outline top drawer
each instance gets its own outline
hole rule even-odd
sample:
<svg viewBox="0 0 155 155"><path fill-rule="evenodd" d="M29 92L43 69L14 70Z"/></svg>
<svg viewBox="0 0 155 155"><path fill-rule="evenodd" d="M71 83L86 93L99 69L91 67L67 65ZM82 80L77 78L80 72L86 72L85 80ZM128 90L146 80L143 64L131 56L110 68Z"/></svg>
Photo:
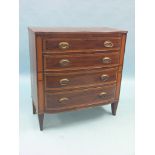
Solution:
<svg viewBox="0 0 155 155"><path fill-rule="evenodd" d="M121 38L119 37L102 37L98 38L63 38L65 39L60 38L56 39L56 38L51 39L53 38L44 39L43 44L44 53L45 52L50 50L55 51L60 51L73 50L90 49L109 49L120 48L121 42Z"/></svg>

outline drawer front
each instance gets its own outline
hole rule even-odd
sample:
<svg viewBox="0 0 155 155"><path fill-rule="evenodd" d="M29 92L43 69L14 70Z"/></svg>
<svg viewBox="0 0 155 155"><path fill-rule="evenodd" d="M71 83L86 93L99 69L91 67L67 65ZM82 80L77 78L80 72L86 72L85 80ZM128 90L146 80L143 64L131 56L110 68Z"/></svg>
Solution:
<svg viewBox="0 0 155 155"><path fill-rule="evenodd" d="M70 39L72 38L64 39L45 39L43 43L43 45L44 51L48 50L55 51L65 51L70 50L93 49L107 49L116 48L120 48L121 42L121 38L119 37L103 37L99 38L88 38Z"/></svg>
<svg viewBox="0 0 155 155"><path fill-rule="evenodd" d="M77 71L66 73L67 72L61 73L46 73L45 76L45 90L56 89L65 89L77 87L87 87L93 85L104 84L109 83L116 82L117 72L117 68L114 68L110 69L100 69L88 71Z"/></svg>
<svg viewBox="0 0 155 155"><path fill-rule="evenodd" d="M100 67L109 67L118 66L119 64L119 53L113 52L115 53L111 53L95 54L87 54L79 55L53 55L55 56L49 55L44 55L44 69L45 71L56 70L73 69L85 68Z"/></svg>
<svg viewBox="0 0 155 155"><path fill-rule="evenodd" d="M82 90L66 91L57 93L47 92L46 91L45 96L46 110L63 108L76 107L83 105L103 104L106 103L108 102L106 101L110 101L114 100L115 94L115 85L111 86L103 87L84 89Z"/></svg>

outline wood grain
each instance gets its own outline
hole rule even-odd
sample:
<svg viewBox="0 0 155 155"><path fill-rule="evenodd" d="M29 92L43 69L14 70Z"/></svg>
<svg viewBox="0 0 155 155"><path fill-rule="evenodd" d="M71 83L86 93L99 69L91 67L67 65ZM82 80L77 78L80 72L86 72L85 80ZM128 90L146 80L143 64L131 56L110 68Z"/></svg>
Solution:
<svg viewBox="0 0 155 155"><path fill-rule="evenodd" d="M56 113L66 111L75 110L97 106L111 104L112 115L116 115L116 112L120 95L121 82L126 40L127 35L127 31L104 27L96 28L50 28L31 27L29 30L30 65L31 73L31 91L32 97L33 113L37 113L38 115L40 130L43 130L43 125L44 113ZM60 49L59 44L61 42L66 42L69 44L69 48L65 50ZM113 45L112 47L105 47L105 41L111 41ZM100 79L102 75L108 75L108 79L104 80ZM107 58L111 60L107 64ZM106 60L102 61L104 57Z"/></svg>
<svg viewBox="0 0 155 155"><path fill-rule="evenodd" d="M78 50L81 49L79 50L90 49L107 49L116 48L120 47L121 41L121 37L106 37L94 38L96 37L89 38L91 37L87 38L86 37L84 38L78 38L80 39L74 38L65 38L61 39L63 38L54 39L56 38L52 39L54 38L49 39L48 37L48 39L44 39L44 51L48 50L52 51L51 52L56 50L59 51L63 51L67 52L69 50L76 50L74 49ZM60 49L58 44L62 42L67 42L69 44L69 48L66 50ZM113 43L113 47L109 48L110 47L105 47L104 44L105 41L111 41Z"/></svg>
<svg viewBox="0 0 155 155"><path fill-rule="evenodd" d="M43 114L44 112L44 103L45 105L44 100L44 89L43 74L43 64L42 49L42 38L39 36L36 37L37 54L37 67L38 65L37 70L37 76L38 82L37 80L38 88L38 105L39 109L38 110L38 114Z"/></svg>
<svg viewBox="0 0 155 155"><path fill-rule="evenodd" d="M119 64L120 64L118 71L117 78L117 86L115 95L115 99L118 100L119 100L120 92L121 85L122 73L124 58L125 49L126 39L126 34L123 34L122 37L121 49L120 54L120 60Z"/></svg>
<svg viewBox="0 0 155 155"><path fill-rule="evenodd" d="M81 54L75 55L54 55L56 56L48 55L44 55L44 71L61 70L66 70L70 69L70 70L74 69L78 69L90 67L92 68L97 66L102 67L114 67L119 65L119 53L113 52L115 53L111 53L91 54L87 54L79 55ZM65 66L62 66L60 63L61 59L62 61L63 59L68 60L70 61L69 65ZM111 62L109 63L103 63L102 59L105 57L109 57L111 60Z"/></svg>
<svg viewBox="0 0 155 155"><path fill-rule="evenodd" d="M52 90L50 89L56 90L60 90L73 89L79 87L88 87L91 85L106 84L110 82L111 83L115 83L116 81L117 72L117 68L111 68L109 69L96 69L88 71L78 71L74 72L54 73L55 72L49 73L45 73L44 76L45 86L45 90ZM61 85L60 81L63 79L67 79L70 81L65 85ZM105 77L103 80L103 75L105 75Z"/></svg>
<svg viewBox="0 0 155 155"><path fill-rule="evenodd" d="M104 101L111 100L113 99L114 100L115 89L115 85L112 85L108 86L95 88L91 88L79 90L67 91L63 91L55 93L56 92L46 92L45 96L46 100L45 102L46 106L46 110L54 109L58 109L72 107L77 107L79 105L88 104L92 104L102 102L104 105ZM58 101L62 98L68 98L68 100L61 103ZM107 93L102 97L100 97L100 94L103 92Z"/></svg>

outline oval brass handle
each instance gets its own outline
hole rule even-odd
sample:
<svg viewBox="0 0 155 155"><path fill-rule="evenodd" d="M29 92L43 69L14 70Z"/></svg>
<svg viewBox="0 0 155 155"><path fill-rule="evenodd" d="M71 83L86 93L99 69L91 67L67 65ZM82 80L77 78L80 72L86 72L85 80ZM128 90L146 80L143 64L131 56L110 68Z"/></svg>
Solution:
<svg viewBox="0 0 155 155"><path fill-rule="evenodd" d="M59 99L59 103L61 103L69 100L69 98L65 97Z"/></svg>
<svg viewBox="0 0 155 155"><path fill-rule="evenodd" d="M111 63L111 58L107 57L104 57L102 60L102 62L106 64Z"/></svg>
<svg viewBox="0 0 155 155"><path fill-rule="evenodd" d="M60 85L67 85L69 83L69 79L65 78L67 79L62 79L58 82L60 82Z"/></svg>
<svg viewBox="0 0 155 155"><path fill-rule="evenodd" d="M108 80L109 76L110 75L104 74L101 75L101 80L104 81Z"/></svg>
<svg viewBox="0 0 155 155"><path fill-rule="evenodd" d="M105 92L101 92L99 95L99 97L103 98L104 97L108 94Z"/></svg>
<svg viewBox="0 0 155 155"><path fill-rule="evenodd" d="M108 48L113 47L113 43L110 41L108 40L104 42L104 46Z"/></svg>
<svg viewBox="0 0 155 155"><path fill-rule="evenodd" d="M63 50L64 50L69 48L69 43L67 42L60 42L59 44L59 48Z"/></svg>
<svg viewBox="0 0 155 155"><path fill-rule="evenodd" d="M69 66L70 62L68 59L63 59L59 61L59 63L60 65L66 67L64 66Z"/></svg>

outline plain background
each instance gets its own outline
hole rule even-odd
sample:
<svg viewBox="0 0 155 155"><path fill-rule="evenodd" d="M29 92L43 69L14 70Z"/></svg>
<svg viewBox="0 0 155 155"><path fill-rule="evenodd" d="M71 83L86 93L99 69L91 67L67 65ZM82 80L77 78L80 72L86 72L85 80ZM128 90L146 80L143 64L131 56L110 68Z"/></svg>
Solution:
<svg viewBox="0 0 155 155"><path fill-rule="evenodd" d="M41 1L31 0L20 0L20 43L19 47L20 65L20 145L20 155L33 155L35 154L40 155L44 154L49 155L53 153L57 155L64 155L77 154L101 155L104 153L108 155L130 155L134 154L134 1L120 0L115 1L111 0L104 1L102 0L87 0L83 1L69 0L59 0L55 1L47 0ZM32 116L30 83L29 64L29 53L28 34L27 27L30 26L60 26L85 27L108 26L128 30L128 36L126 46L121 94L119 110L116 118L111 117L110 109L109 106L99 107L92 109L83 110L76 112L72 112L53 115L46 115L44 124L45 128L43 133L40 132L38 128L38 123L37 116Z"/></svg>
<svg viewBox="0 0 155 155"><path fill-rule="evenodd" d="M154 69L155 63L154 59L155 55L152 46L148 46L148 42L146 43L148 37L149 44L154 45L155 28L155 22L151 19L154 19L155 9L154 10L155 1L151 0L144 1L136 0L136 114L136 149L136 155L147 155L145 154L153 155L155 154L154 143L155 136L154 115L155 104L153 103L154 91L155 84L152 82L155 78L155 74ZM19 23L18 14L19 16L18 8L19 10L18 0L10 1L11 0L6 0L1 2L0 8L1 28L1 35L0 39L1 45L1 54L0 69L4 76L0 76L0 83L1 87L0 91L1 95L1 106L0 119L1 123L0 142L2 145L0 152L2 154L8 155L13 154L19 154L19 130L18 123L19 89L18 90L19 82L19 70L18 72L19 65L18 61L19 59L18 54L19 56L19 42ZM14 38L9 41L9 47L8 44L8 36L12 36ZM146 61L146 55L149 55L149 61ZM144 74L145 71L148 74ZM7 64L5 57L7 60Z"/></svg>
<svg viewBox="0 0 155 155"><path fill-rule="evenodd" d="M29 75L29 55L28 36L28 32L27 30L28 26L49 26L47 27L54 26L71 26L76 27L81 26L79 27L86 26L86 27L93 26L106 26L118 28L128 30L128 35L126 49L124 68L124 77L134 77L134 54L135 50L134 45L134 0L38 0L20 0L20 74L25 75L23 74Z"/></svg>

